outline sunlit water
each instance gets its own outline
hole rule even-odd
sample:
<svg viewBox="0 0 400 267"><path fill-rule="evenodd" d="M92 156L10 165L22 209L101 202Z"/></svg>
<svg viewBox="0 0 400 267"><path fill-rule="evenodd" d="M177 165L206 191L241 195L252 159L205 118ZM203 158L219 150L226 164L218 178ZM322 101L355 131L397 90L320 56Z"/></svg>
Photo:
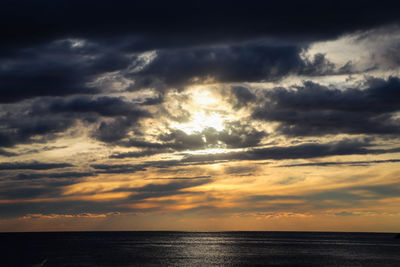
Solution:
<svg viewBox="0 0 400 267"><path fill-rule="evenodd" d="M232 232L210 233L172 232L64 232L60 233L6 233L0 234L1 248L0 266L252 266L256 265L261 266L400 266L400 240L394 238L395 234L361 233L326 233L304 232Z"/></svg>

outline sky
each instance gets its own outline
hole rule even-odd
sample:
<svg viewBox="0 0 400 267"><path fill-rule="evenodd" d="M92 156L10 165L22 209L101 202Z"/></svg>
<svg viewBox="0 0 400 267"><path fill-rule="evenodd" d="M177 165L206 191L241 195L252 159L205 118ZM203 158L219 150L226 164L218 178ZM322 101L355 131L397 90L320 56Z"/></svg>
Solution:
<svg viewBox="0 0 400 267"><path fill-rule="evenodd" d="M286 231L345 231L400 232L400 23L399 10L384 1L283 1L275 2L195 1L133 2L100 1L1 1L0 13L0 231L149 230L216 231L247 230Z"/></svg>

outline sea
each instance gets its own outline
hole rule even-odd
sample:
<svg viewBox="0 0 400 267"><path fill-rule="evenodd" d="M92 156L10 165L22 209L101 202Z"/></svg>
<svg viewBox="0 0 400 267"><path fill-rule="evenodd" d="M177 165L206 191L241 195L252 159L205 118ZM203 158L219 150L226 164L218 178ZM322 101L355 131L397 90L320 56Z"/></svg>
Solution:
<svg viewBox="0 0 400 267"><path fill-rule="evenodd" d="M0 266L353 266L400 266L400 239L395 239L396 234L384 233L348 233L326 232L164 232L121 231L123 232L68 232L0 233Z"/></svg>

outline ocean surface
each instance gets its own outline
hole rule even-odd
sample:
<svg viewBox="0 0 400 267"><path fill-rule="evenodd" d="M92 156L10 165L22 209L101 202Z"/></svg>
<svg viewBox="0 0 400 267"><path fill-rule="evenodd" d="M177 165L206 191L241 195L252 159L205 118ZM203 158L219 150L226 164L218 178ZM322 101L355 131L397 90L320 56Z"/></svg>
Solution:
<svg viewBox="0 0 400 267"><path fill-rule="evenodd" d="M161 232L51 232L47 233L0 233L0 266L380 266L400 266L400 239L394 239L395 234L379 233L334 233L312 232Z"/></svg>

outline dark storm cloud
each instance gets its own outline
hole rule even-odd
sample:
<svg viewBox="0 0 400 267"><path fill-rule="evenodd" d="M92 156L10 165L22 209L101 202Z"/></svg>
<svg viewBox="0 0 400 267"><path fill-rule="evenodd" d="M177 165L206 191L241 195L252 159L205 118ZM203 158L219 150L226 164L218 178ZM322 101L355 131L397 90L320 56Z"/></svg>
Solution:
<svg viewBox="0 0 400 267"><path fill-rule="evenodd" d="M0 103L11 103L34 97L47 96L63 96L79 94L95 94L100 92L99 89L89 84L99 74L126 68L131 61L117 50L112 51L108 48L102 47L91 47L91 44L83 43L85 44L74 46L74 42L80 42L76 40L58 40L39 46L35 46L27 48L19 52L11 58L0 59Z"/></svg>
<svg viewBox="0 0 400 267"><path fill-rule="evenodd" d="M51 169L60 168L72 167L74 165L67 163L50 163L38 162L34 161L32 162L6 162L0 163L0 170L22 170L26 169L35 170L47 170Z"/></svg>
<svg viewBox="0 0 400 267"><path fill-rule="evenodd" d="M259 145L263 137L269 135L263 131L259 131L248 124L237 121L226 122L223 130L219 131L212 127L207 127L200 131L194 132L190 134L178 129L169 129L168 132L158 135L158 141L154 142L149 142L132 139L117 143L121 146L143 148L148 149L137 153L142 153L145 155L153 155L157 150L164 154L169 149L173 151L195 150L209 148L214 148L224 146L228 148L240 148L251 147ZM122 158L124 154L128 157L130 152L119 154L112 156ZM132 152L132 156L136 157L137 156L142 155Z"/></svg>
<svg viewBox="0 0 400 267"><path fill-rule="evenodd" d="M126 137L130 129L134 124L137 121L136 118L133 121L128 118L124 117L118 117L110 121L103 121L96 130L92 133L92 137L93 137L98 140L107 143L113 143L118 141Z"/></svg>
<svg viewBox="0 0 400 267"><path fill-rule="evenodd" d="M266 132L257 130L248 124L236 121L232 121L234 122L229 122L225 124L224 130L220 131L217 136L217 140L222 142L226 144L228 148L242 148L258 146L261 143L262 139L268 135ZM206 136L209 140L211 137Z"/></svg>
<svg viewBox="0 0 400 267"><path fill-rule="evenodd" d="M138 108L137 104L125 101L124 98L103 96L95 99L87 97L76 97L72 99L67 100L58 98L56 99L47 101L48 108L47 112L58 113L96 113L99 115L109 117L123 116L132 117L149 117L150 115L147 111L141 110Z"/></svg>
<svg viewBox="0 0 400 267"><path fill-rule="evenodd" d="M169 50L158 51L156 58L141 71L133 75L135 82L135 88L150 87L161 88L170 86L174 87L181 88L197 79L201 81L206 79L212 77L221 82L239 82L269 80L276 80L296 71L303 66L303 62L299 56L300 48L295 46L268 46L260 44L250 44L246 45L222 47Z"/></svg>
<svg viewBox="0 0 400 267"><path fill-rule="evenodd" d="M93 98L82 96L68 99L56 98L43 98L33 102L33 104L26 104L24 108L20 109L15 109L10 108L9 111L0 117L0 121L3 127L0 128L0 147L11 147L18 144L40 142L45 142L55 137L59 134L74 126L79 119L88 123L94 123L99 122L98 128L94 131L93 136L98 139L105 142L113 142L125 137L130 128L136 125L141 118L150 117L149 112L139 108L137 104L115 97L105 97ZM103 121L101 117L112 117L112 120Z"/></svg>
<svg viewBox="0 0 400 267"><path fill-rule="evenodd" d="M181 130L173 130L169 133L160 135L159 139L164 142L164 145L172 147L177 150L194 149L192 150L198 149L205 148L205 140L204 142L202 133L198 132L199 133L188 134Z"/></svg>
<svg viewBox="0 0 400 267"><path fill-rule="evenodd" d="M107 143L112 143L124 138L131 129L142 118L151 117L150 113L142 109L139 109L137 104L125 101L123 98L111 97L103 96L96 99L85 97L76 97L69 100L57 99L50 102L44 112L55 113L60 113L71 116L75 116L77 120L78 118L85 119L85 115L81 114L86 114L88 121L96 121L101 120L99 116L110 117L114 117L114 119L110 121L102 121L95 131L92 133L92 137Z"/></svg>
<svg viewBox="0 0 400 267"><path fill-rule="evenodd" d="M149 142L131 139L127 141L121 141L116 144L127 147L131 147L144 148L144 150L131 152L117 153L110 156L110 158L135 158L154 155L164 153L171 153L176 151L195 150L210 148L226 147L229 148L242 148L258 146L263 138L268 135L265 132L257 130L248 125L237 122L231 122L226 124L225 129L221 131L218 131L212 127L208 127L201 131L189 134L181 130L172 129L167 133L158 135L158 142ZM111 134L115 134L113 130Z"/></svg>
<svg viewBox="0 0 400 267"><path fill-rule="evenodd" d="M252 93L249 89L243 86L232 86L231 88L231 92L233 97L233 101L237 102L232 106L236 109L249 105L247 104L253 102L256 100L256 95Z"/></svg>
<svg viewBox="0 0 400 267"><path fill-rule="evenodd" d="M55 137L59 133L64 131L74 125L75 121L72 117L66 117L50 115L46 117L42 116L33 116L24 112L12 112L12 109L4 115L0 117L0 123L2 126L0 129L0 147L11 147L17 144L24 143L44 142Z"/></svg>
<svg viewBox="0 0 400 267"><path fill-rule="evenodd" d="M84 37L100 39L110 42L120 36L137 36L138 41L127 48L137 50L204 44L210 42L231 40L235 41L268 35L277 38L306 41L332 38L349 31L360 30L399 21L397 11L389 2L337 1L304 1L300 2L284 1L266 3L251 1L247 3L227 1L167 1L134 2L116 1L111 5L106 1L59 1L55 3L51 1L32 2L28 1L3 1L1 5L0 20L2 41L1 50L3 55L9 55L27 45L37 44L67 37Z"/></svg>
<svg viewBox="0 0 400 267"><path fill-rule="evenodd" d="M294 136L319 135L344 133L355 134L398 134L400 127L399 120L393 117L392 113L400 110L400 79L396 77L389 77L388 80L373 78L368 78L366 84L367 88L363 90L355 88L351 88L344 90L333 89L308 81L302 86L289 89L281 88L276 88L265 93L267 99L265 105L254 110L253 117L257 119L280 122L279 131L284 134Z"/></svg>
<svg viewBox="0 0 400 267"><path fill-rule="evenodd" d="M171 87L181 89L190 84L205 82L210 79L220 82L246 82L277 81L291 74L297 74L311 76L329 75L347 73L344 69L327 60L323 54L317 54L311 59L304 59L299 55L307 47L298 45L273 45L260 41L246 43L238 45L229 45L209 47L176 49L158 51L156 57L139 71L132 74L126 74L129 79L133 79L135 83L129 90L135 90L143 88L149 88L163 89ZM232 91L237 98L247 102L254 100L250 92L247 92L245 87L233 86ZM351 73L351 69L347 69L348 73ZM239 100L238 105L243 104Z"/></svg>

